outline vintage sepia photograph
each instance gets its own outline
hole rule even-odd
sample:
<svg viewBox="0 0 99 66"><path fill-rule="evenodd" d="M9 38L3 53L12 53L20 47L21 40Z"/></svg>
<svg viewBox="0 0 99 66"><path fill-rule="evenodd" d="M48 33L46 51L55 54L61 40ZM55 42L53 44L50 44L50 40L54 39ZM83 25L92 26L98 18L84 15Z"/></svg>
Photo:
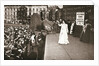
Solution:
<svg viewBox="0 0 99 66"><path fill-rule="evenodd" d="M94 60L94 5L4 5L4 60Z"/></svg>

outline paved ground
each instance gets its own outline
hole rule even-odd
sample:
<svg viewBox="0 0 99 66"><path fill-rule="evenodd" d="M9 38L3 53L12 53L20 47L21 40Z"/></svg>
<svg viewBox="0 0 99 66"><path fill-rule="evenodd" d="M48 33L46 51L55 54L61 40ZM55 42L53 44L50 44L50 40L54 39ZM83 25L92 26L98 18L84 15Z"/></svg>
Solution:
<svg viewBox="0 0 99 66"><path fill-rule="evenodd" d="M90 44L84 43L78 40L80 39L76 37L74 37L71 35L69 35L69 42L71 42L67 45L60 45L58 44L58 40L59 34L50 34L46 36L45 51L44 60L93 60L94 58L94 44Z"/></svg>

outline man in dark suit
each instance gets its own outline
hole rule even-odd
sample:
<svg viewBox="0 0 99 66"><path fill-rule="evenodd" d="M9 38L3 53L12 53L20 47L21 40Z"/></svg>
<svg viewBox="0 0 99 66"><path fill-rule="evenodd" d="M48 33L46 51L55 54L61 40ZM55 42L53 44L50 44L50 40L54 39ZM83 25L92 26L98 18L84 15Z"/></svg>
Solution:
<svg viewBox="0 0 99 66"><path fill-rule="evenodd" d="M68 31L70 32L68 32L70 35L71 24L70 20L67 20L68 24Z"/></svg>

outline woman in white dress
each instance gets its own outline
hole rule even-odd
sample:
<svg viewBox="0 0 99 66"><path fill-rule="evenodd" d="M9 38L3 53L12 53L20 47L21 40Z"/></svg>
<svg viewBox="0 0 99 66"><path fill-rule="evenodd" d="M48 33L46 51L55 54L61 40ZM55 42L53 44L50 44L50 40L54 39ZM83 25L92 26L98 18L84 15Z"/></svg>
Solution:
<svg viewBox="0 0 99 66"><path fill-rule="evenodd" d="M58 25L61 26L60 35L59 34L59 39L58 43L61 44L68 44L69 43L68 38L68 26L65 22L64 19L61 24Z"/></svg>

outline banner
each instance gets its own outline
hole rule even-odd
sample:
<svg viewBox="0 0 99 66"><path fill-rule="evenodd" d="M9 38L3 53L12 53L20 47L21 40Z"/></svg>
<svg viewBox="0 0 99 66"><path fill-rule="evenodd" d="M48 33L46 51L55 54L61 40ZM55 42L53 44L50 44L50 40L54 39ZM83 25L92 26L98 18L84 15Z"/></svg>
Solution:
<svg viewBox="0 0 99 66"><path fill-rule="evenodd" d="M78 25L83 26L84 24L84 22L85 12L76 12L76 25Z"/></svg>

